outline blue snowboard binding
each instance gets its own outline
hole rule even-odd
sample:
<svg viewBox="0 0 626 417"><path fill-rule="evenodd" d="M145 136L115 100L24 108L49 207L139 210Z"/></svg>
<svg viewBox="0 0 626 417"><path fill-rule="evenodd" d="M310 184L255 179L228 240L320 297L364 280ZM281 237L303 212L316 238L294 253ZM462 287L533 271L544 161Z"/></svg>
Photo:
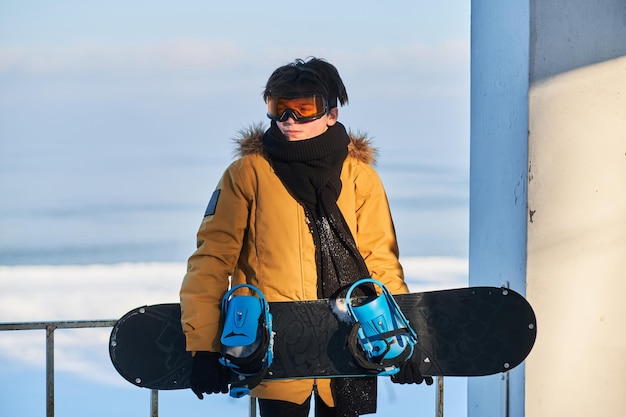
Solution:
<svg viewBox="0 0 626 417"><path fill-rule="evenodd" d="M350 351L360 366L367 369L375 371L378 375L393 375L400 371L400 365L411 357L418 340L417 335L400 309L389 290L379 281L369 278L356 281L346 293L346 304L354 325L350 334L348 344ZM375 284L381 288L382 293L375 298L367 301L360 305L353 306L352 291L359 286L367 283Z"/></svg>
<svg viewBox="0 0 626 417"><path fill-rule="evenodd" d="M238 376L238 381L231 383L229 393L231 397L240 398L249 394L250 390L260 383L266 374L272 362L273 346L272 316L269 310L269 305L264 296L256 287L248 284L242 284L234 287L225 294L222 300L222 313L223 329L220 341L222 346L220 362ZM232 295L241 288L248 288L257 295Z"/></svg>

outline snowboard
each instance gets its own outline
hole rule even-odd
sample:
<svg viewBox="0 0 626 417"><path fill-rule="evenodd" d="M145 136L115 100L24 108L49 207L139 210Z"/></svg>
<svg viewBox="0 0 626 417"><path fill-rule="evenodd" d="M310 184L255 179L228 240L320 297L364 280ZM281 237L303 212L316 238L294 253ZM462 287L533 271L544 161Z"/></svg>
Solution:
<svg viewBox="0 0 626 417"><path fill-rule="evenodd" d="M483 376L508 371L520 364L528 355L535 341L537 328L535 315L529 303L518 293L510 289L491 287L470 287L465 288L395 295L395 300L417 335L416 354L420 355L420 371L425 376ZM338 300L319 300L288 302L269 302L274 332L273 360L265 380L331 377L363 377L377 375L359 366L350 352L347 343L352 325L338 318L333 311L333 304ZM192 356L185 349L185 340L180 321L181 313L179 304L159 304L133 309L118 320L110 335L109 352L113 365L122 377L136 386L160 390L184 389L190 387Z"/></svg>

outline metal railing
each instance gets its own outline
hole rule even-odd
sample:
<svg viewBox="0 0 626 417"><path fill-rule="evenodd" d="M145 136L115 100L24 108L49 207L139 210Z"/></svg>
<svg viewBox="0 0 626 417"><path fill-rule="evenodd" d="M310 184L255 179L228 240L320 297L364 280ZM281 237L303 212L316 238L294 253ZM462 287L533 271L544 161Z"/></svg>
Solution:
<svg viewBox="0 0 626 417"><path fill-rule="evenodd" d="M98 328L101 327L113 327L118 320L86 320L84 321L61 321L39 322L9 323L0 323L0 331L9 330L46 330L46 417L54 417L54 333L56 329Z"/></svg>
<svg viewBox="0 0 626 417"><path fill-rule="evenodd" d="M69 329L92 328L112 327L116 324L117 320L81 320L77 321L60 321L38 322L4 323L0 323L0 331L21 330L46 330L46 335L46 417L54 417L54 333L56 329ZM436 387L436 404L435 417L443 417L443 409L444 377L436 377L435 381ZM158 390L151 390L150 403L150 417L158 417ZM250 396L249 417L256 417L256 400Z"/></svg>

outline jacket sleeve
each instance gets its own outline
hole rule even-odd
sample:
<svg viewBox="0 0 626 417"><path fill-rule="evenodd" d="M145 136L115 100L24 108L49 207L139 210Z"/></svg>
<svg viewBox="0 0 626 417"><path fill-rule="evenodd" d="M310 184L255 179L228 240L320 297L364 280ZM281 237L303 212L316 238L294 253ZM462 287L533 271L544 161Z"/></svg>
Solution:
<svg viewBox="0 0 626 417"><path fill-rule="evenodd" d="M186 350L191 351L209 351L218 352L220 348L220 308L221 300L229 286L229 279L237 263L241 250L244 234L247 227L250 202L248 199L235 162L227 170L219 182L211 202L208 207L197 234L197 249L188 260L188 267L180 291L180 298L182 314L181 320L186 339Z"/></svg>
<svg viewBox="0 0 626 417"><path fill-rule="evenodd" d="M399 252L395 230L386 193L379 175L371 166L362 164L363 170L356 180L356 202L357 232L356 239L359 250L369 269L372 278L380 281L394 294L408 293L408 288L404 280L404 275L399 259Z"/></svg>

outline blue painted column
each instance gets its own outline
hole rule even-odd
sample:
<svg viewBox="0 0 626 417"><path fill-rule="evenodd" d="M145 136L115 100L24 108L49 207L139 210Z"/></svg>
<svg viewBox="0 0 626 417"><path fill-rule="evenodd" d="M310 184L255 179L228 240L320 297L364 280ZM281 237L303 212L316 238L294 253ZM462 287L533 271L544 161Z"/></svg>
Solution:
<svg viewBox="0 0 626 417"><path fill-rule="evenodd" d="M525 295L527 215L528 131L529 36L529 1L473 0L471 11L471 131L470 170L470 234L469 275L470 285L507 286ZM468 379L468 417L511 416L524 417L524 369L523 365L507 374Z"/></svg>

